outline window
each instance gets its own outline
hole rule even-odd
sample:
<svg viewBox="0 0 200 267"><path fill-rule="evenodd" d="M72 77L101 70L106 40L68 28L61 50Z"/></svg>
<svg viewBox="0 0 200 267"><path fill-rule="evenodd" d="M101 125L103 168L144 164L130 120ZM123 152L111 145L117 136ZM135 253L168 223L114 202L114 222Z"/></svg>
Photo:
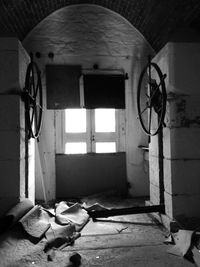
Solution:
<svg viewBox="0 0 200 267"><path fill-rule="evenodd" d="M112 152L116 152L116 142L96 142L96 153L101 153Z"/></svg>
<svg viewBox="0 0 200 267"><path fill-rule="evenodd" d="M65 112L65 132L68 133L85 133L86 131L86 110L84 109L66 109Z"/></svg>
<svg viewBox="0 0 200 267"><path fill-rule="evenodd" d="M86 152L86 143L84 142L67 142L65 145L65 154L85 154Z"/></svg>
<svg viewBox="0 0 200 267"><path fill-rule="evenodd" d="M56 124L57 132L56 139L56 147L57 153L74 154L81 154L93 152L96 153L115 153L121 151L125 151L125 122L124 115L125 111L122 109L83 109L66 109L63 111L56 111Z"/></svg>
<svg viewBox="0 0 200 267"><path fill-rule="evenodd" d="M95 109L95 132L115 132L116 130L116 124L115 113L115 109Z"/></svg>

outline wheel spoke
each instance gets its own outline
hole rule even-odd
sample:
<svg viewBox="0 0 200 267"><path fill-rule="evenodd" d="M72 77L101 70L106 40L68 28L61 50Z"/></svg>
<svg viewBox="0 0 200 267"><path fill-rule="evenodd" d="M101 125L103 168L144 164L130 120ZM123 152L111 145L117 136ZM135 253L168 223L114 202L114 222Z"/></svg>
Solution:
<svg viewBox="0 0 200 267"><path fill-rule="evenodd" d="M34 98L36 99L38 93L39 87L39 80L37 83L36 91L34 93Z"/></svg>
<svg viewBox="0 0 200 267"><path fill-rule="evenodd" d="M43 112L43 107L38 103L36 101L36 106L39 107Z"/></svg>
<svg viewBox="0 0 200 267"><path fill-rule="evenodd" d="M148 65L148 74L149 80L151 83L151 59L149 55L148 62L149 60ZM149 88L151 89L151 87ZM151 94L151 90L150 91ZM150 83L149 82L149 84L150 84Z"/></svg>
<svg viewBox="0 0 200 267"><path fill-rule="evenodd" d="M28 96L33 102L34 100L33 96L29 93L28 92Z"/></svg>
<svg viewBox="0 0 200 267"><path fill-rule="evenodd" d="M33 92L31 92L34 96L35 90L35 77L34 70L34 66L32 63L32 70L31 68L32 72L32 82L33 88Z"/></svg>
<svg viewBox="0 0 200 267"><path fill-rule="evenodd" d="M151 124L152 110L152 106L150 105L149 117L148 124L148 131L150 135L151 133Z"/></svg>
<svg viewBox="0 0 200 267"><path fill-rule="evenodd" d="M140 117L149 107L147 104L146 107L139 113Z"/></svg>
<svg viewBox="0 0 200 267"><path fill-rule="evenodd" d="M149 57L148 71L149 81L149 88L150 86L149 91L149 105L150 111L149 109L148 124L148 132L150 136L151 133L151 124L152 108L152 104L151 102L152 98L151 91L152 93L151 79L152 81L151 74L151 58Z"/></svg>
<svg viewBox="0 0 200 267"><path fill-rule="evenodd" d="M160 87L161 86L164 79L166 78L166 74L161 76L163 77L160 79L160 83L155 85L157 86L156 87L153 92L152 96L150 96L150 99L152 99L157 91ZM148 95L147 97L149 97ZM162 90L161 91L162 93Z"/></svg>
<svg viewBox="0 0 200 267"><path fill-rule="evenodd" d="M145 94L147 98L149 98L151 97L146 93Z"/></svg>
<svg viewBox="0 0 200 267"><path fill-rule="evenodd" d="M33 110L30 123L30 124L32 128L34 116L35 110L35 108L33 108Z"/></svg>
<svg viewBox="0 0 200 267"><path fill-rule="evenodd" d="M36 106L35 108L35 136L37 134L38 128L38 114Z"/></svg>

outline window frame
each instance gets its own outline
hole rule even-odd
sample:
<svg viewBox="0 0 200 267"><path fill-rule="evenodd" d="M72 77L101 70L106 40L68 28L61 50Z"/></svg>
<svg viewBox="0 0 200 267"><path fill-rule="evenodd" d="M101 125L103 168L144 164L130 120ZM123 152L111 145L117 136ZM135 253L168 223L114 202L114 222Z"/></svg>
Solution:
<svg viewBox="0 0 200 267"><path fill-rule="evenodd" d="M86 120L87 122L86 133L65 133L65 110L55 110L56 137L56 154L65 154L65 142L86 142L87 148L87 153L95 153L95 142L116 142L116 152L112 152L110 153L124 152L125 150L125 109L115 109L115 113L116 131L114 132L101 132L95 133L95 127L94 123L95 117L95 109L86 109ZM95 140L93 142L93 135Z"/></svg>

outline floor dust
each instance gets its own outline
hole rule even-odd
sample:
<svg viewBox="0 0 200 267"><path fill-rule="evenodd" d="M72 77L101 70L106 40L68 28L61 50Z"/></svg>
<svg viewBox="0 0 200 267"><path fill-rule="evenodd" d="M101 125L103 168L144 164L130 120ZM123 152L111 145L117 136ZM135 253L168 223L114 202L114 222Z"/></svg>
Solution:
<svg viewBox="0 0 200 267"><path fill-rule="evenodd" d="M81 257L81 266L124 267L142 267L146 266L153 267L166 267L170 266L181 267L189 267L194 265L183 258L168 254L169 245L164 244L165 237L166 233L162 227L158 225L146 214L115 216L106 218L102 218L96 221L90 219L86 226L81 231L81 235L72 246L67 246L61 250L55 249L51 262L44 251L46 241L45 237L41 240L30 238L18 224L6 233L0 236L0 267L24 267L34 266L41 267L45 266L52 267L57 267L75 266L70 262L70 258L74 253L78 253ZM85 198L82 202L87 202L88 205L98 203L107 207L120 208L140 205L144 205L144 200L106 197L102 198L98 197Z"/></svg>

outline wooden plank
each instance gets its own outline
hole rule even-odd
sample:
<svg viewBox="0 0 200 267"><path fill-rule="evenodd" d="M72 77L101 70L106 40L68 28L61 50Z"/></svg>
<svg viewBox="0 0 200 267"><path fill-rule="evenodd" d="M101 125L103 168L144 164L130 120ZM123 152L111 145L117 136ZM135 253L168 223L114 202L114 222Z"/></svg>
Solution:
<svg viewBox="0 0 200 267"><path fill-rule="evenodd" d="M46 77L47 99L47 109L58 109L75 108L79 108L80 106L80 94L79 81L81 73L81 66L77 65L47 65L46 68Z"/></svg>

